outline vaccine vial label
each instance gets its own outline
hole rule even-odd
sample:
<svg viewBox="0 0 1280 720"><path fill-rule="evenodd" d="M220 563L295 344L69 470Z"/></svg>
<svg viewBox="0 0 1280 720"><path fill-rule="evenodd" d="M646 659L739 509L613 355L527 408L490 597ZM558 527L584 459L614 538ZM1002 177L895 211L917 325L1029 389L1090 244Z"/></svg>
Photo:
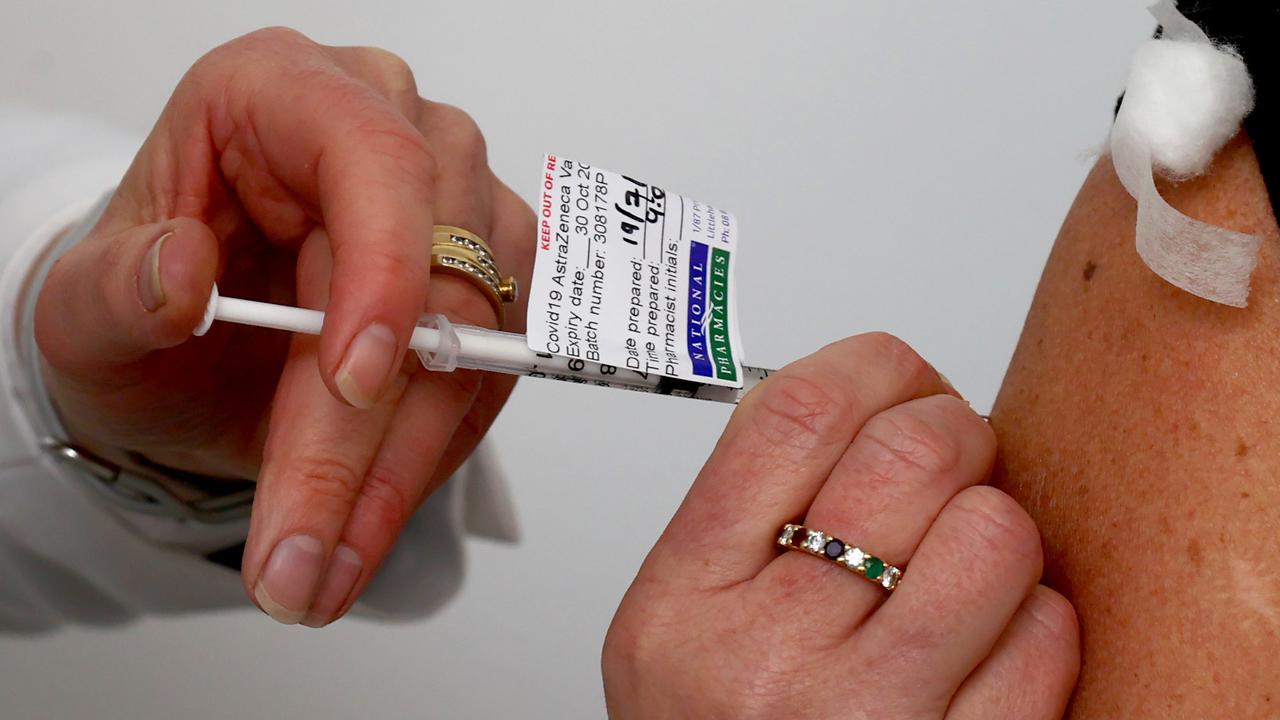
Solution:
<svg viewBox="0 0 1280 720"><path fill-rule="evenodd" d="M664 186L549 154L543 160L538 209L539 228L527 319L527 344L534 351L607 366L615 371L668 377L731 387L742 387L743 377L733 277L738 231L734 216L722 209L666 191Z"/></svg>

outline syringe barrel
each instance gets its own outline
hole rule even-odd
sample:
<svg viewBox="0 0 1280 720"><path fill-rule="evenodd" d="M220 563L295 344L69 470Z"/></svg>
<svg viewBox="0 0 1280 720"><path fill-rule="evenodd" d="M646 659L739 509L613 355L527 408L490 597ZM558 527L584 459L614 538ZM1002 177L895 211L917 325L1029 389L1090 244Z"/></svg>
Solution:
<svg viewBox="0 0 1280 720"><path fill-rule="evenodd" d="M419 354L428 369L445 371L462 368L550 379L658 394L667 394L736 404L743 394L770 374L766 370L744 367L744 387L740 389L675 379L606 364L591 360L540 353L529 348L525 336L469 326L454 325L441 315L426 315L415 332L413 347L419 348L418 339L430 337L431 348Z"/></svg>
<svg viewBox="0 0 1280 720"><path fill-rule="evenodd" d="M409 342L428 370L449 371L461 368L552 379L599 386L735 403L752 387L767 377L770 371L743 366L744 387L740 389L666 377L580 358L566 357L530 350L523 335L452 324L442 315L424 315ZM219 297L215 286L205 318L195 334L202 334L215 319L242 324L319 335L324 322L324 314L320 311L228 297Z"/></svg>

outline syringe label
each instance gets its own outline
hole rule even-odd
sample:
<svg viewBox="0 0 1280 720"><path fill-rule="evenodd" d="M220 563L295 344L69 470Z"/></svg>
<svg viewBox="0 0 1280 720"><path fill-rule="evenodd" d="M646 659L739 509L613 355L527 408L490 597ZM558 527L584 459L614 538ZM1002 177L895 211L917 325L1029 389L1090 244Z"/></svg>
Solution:
<svg viewBox="0 0 1280 720"><path fill-rule="evenodd" d="M531 350L611 365L628 370L733 387L742 385L733 270L738 233L735 217L721 209L668 192L654 184L549 154L544 159L540 197L538 242L529 304L527 338Z"/></svg>

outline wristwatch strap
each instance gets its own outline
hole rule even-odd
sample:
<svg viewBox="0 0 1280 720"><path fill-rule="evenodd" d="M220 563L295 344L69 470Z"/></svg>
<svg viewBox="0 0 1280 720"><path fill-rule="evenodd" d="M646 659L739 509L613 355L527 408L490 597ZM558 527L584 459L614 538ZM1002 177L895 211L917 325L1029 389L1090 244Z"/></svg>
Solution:
<svg viewBox="0 0 1280 720"><path fill-rule="evenodd" d="M219 486L216 493L197 500L185 500L172 493L166 485L151 477L135 473L72 444L54 439L46 439L45 450L62 462L72 465L110 494L114 504L131 511L210 524L232 522L248 517L252 506L256 486L253 482L208 478L172 469L163 470L163 475L171 481L207 489L211 485ZM161 472L157 469L149 471L155 475Z"/></svg>

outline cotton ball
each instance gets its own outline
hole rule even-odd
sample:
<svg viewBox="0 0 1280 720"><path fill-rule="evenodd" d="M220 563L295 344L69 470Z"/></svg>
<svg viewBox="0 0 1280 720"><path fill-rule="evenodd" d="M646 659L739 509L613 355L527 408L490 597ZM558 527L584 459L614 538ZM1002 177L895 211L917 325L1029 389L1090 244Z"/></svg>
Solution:
<svg viewBox="0 0 1280 720"><path fill-rule="evenodd" d="M1124 118L1146 141L1155 167L1173 178L1188 178L1205 172L1215 154L1236 132L1245 116L1252 110L1254 102L1253 88L1245 63L1236 55L1201 42L1174 40L1152 40L1143 43L1135 53L1121 111Z"/></svg>

